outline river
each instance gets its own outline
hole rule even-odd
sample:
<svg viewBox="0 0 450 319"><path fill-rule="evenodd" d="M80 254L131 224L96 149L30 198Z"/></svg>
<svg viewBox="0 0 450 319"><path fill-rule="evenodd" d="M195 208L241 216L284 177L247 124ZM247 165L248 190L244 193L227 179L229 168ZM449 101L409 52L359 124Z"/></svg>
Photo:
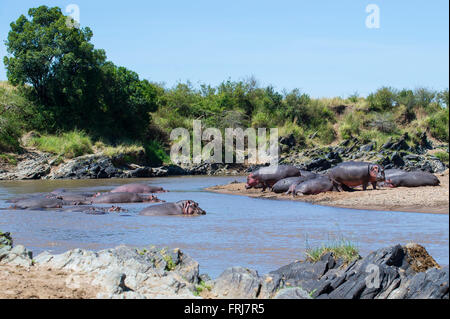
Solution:
<svg viewBox="0 0 450 319"><path fill-rule="evenodd" d="M321 206L300 202L262 199L206 192L203 188L235 181L244 181L245 177L170 177L164 178L138 179L9 181L0 182L0 207L9 207L5 200L22 194L53 191L56 187L79 191L107 191L118 185L135 182L145 182L162 186L171 192L156 195L169 202L187 199L195 200L208 213L204 216L192 217L149 217L136 214L149 204L122 204L129 212L97 215L69 212L1 210L0 215L0 231L11 232L15 244L22 244L36 255L46 250L56 254L75 248L98 250L114 247L122 244L141 247L151 245L181 249L200 263L200 273L206 273L214 278L228 267L238 265L254 269L263 274L294 261L305 257L305 249L329 242L337 238L344 237L354 243L359 249L362 256L374 250L399 243L416 242L424 246L440 265L447 265L449 260L449 215L358 210Z"/></svg>

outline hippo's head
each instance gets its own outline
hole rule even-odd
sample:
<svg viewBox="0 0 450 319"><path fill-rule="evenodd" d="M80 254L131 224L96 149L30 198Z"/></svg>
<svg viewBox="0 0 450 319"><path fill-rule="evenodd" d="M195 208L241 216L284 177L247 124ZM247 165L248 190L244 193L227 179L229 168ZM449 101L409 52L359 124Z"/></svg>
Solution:
<svg viewBox="0 0 450 319"><path fill-rule="evenodd" d="M252 174L254 173L250 173L247 178L247 182L245 186L246 189L249 189L254 187L258 185L261 182Z"/></svg>
<svg viewBox="0 0 450 319"><path fill-rule="evenodd" d="M382 165L376 164L370 164L369 167L370 180L374 182L376 181L377 182L385 181L385 173L384 168Z"/></svg>
<svg viewBox="0 0 450 319"><path fill-rule="evenodd" d="M393 188L397 186L394 183L392 179L389 178L385 180L384 185L386 187Z"/></svg>
<svg viewBox="0 0 450 319"><path fill-rule="evenodd" d="M199 207L198 203L195 202L191 200L186 200L181 202L182 203L182 207L183 215L205 215L206 213L204 210Z"/></svg>

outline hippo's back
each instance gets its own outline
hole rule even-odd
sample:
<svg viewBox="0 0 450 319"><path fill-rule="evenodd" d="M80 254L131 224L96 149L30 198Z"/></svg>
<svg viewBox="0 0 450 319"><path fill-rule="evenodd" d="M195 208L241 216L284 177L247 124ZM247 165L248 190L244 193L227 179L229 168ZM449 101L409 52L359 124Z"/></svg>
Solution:
<svg viewBox="0 0 450 319"><path fill-rule="evenodd" d="M164 204L153 205L146 208L139 212L139 215L144 216L154 216L175 215L181 215L182 213L180 206L175 203L162 203Z"/></svg>

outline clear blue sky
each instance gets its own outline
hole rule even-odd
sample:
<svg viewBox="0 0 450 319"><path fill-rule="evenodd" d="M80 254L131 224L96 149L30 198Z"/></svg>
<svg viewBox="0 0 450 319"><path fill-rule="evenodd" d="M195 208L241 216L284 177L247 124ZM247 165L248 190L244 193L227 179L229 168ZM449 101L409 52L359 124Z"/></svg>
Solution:
<svg viewBox="0 0 450 319"><path fill-rule="evenodd" d="M124 1L78 0L64 1L0 0L0 57L7 53L3 43L9 30L9 24L30 8L44 4L48 6L59 6L64 12L67 5L73 3L79 5L81 26L90 26L94 33L93 42L97 48L104 48L110 61L135 71L143 78L158 82L165 82L169 87L180 81L190 80L193 84L206 83L215 85L226 79L238 80L251 76L256 77L262 85L272 84L277 90L298 88L314 97L331 96L347 96L355 92L365 95L384 85L399 88L415 88L420 86L435 89L448 88L449 70L449 0L418 1L392 0L289 1L243 0L216 1L210 0L160 0ZM372 3L380 7L380 29L366 29L366 6ZM0 80L6 80L6 73L2 62L0 68Z"/></svg>

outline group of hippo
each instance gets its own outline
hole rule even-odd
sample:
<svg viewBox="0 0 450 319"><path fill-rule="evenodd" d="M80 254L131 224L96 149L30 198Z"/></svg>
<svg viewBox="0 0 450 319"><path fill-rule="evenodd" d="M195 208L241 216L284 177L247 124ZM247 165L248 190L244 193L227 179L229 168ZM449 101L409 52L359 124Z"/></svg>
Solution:
<svg viewBox="0 0 450 319"><path fill-rule="evenodd" d="M49 193L30 195L9 200L7 202L12 204L8 209L34 210L53 209L64 211L81 212L91 214L103 214L109 212L125 211L119 206L104 207L98 206L93 206L93 204L113 204L136 203L156 203L165 201L157 198L153 193L157 193L168 192L161 187L142 184L127 184L115 188L108 192L99 193L85 192L73 192L62 189L58 189ZM199 207L198 203L191 200L182 200L177 202L154 205L148 207L139 212L139 215L147 216L170 215L202 215L207 213Z"/></svg>
<svg viewBox="0 0 450 319"><path fill-rule="evenodd" d="M406 171L398 169L387 169L386 171L382 165L366 162L361 162L351 161L341 163L322 174L305 171L290 165L285 165L262 167L249 174L247 178L246 189L255 188L260 188L264 191L269 188L276 193L282 193L295 195L312 195L330 191L352 191L354 187L361 186L365 191L370 183L375 190L377 185L387 187L407 187L430 186L436 186L440 184L439 179L434 175L430 173L422 171Z"/></svg>

